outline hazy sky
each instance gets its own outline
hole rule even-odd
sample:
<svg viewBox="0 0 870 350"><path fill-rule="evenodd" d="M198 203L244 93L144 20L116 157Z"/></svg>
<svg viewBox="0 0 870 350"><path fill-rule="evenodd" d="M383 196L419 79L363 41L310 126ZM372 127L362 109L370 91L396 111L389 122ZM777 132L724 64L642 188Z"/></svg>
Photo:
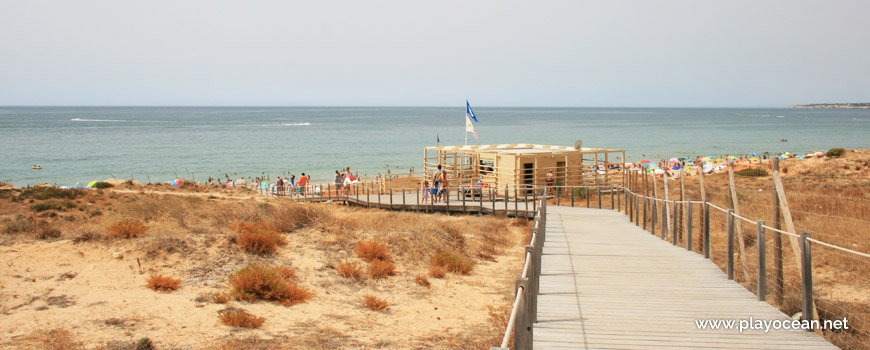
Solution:
<svg viewBox="0 0 870 350"><path fill-rule="evenodd" d="M774 107L817 102L870 102L870 1L385 1L136 1L0 0L0 105L89 105L462 106L466 97L476 106L599 106Z"/></svg>

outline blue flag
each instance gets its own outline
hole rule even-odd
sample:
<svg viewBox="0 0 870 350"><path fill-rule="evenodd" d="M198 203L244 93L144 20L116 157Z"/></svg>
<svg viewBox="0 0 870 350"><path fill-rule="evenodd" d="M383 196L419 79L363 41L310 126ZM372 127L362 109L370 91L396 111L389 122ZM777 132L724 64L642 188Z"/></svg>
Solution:
<svg viewBox="0 0 870 350"><path fill-rule="evenodd" d="M467 99L466 103L467 105L467 113L466 111L467 116L471 117L475 122L479 122L470 106L470 105Z"/></svg>

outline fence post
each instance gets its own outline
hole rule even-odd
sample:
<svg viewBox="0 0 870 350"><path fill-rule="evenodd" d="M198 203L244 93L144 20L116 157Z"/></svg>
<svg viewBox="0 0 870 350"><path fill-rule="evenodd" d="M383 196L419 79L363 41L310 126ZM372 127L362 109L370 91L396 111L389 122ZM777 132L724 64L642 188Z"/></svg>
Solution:
<svg viewBox="0 0 870 350"><path fill-rule="evenodd" d="M505 211L505 216L507 216L509 200L509 190L507 186L505 188L505 207L504 205Z"/></svg>
<svg viewBox="0 0 870 350"><path fill-rule="evenodd" d="M672 221L673 219L672 227L673 231L672 235L673 245L677 245L678 237L678 226L679 228L678 221L678 204L677 200L673 200L673 208Z"/></svg>
<svg viewBox="0 0 870 350"><path fill-rule="evenodd" d="M527 212L529 211L528 202L528 190L524 188L524 193L525 211Z"/></svg>
<svg viewBox="0 0 870 350"><path fill-rule="evenodd" d="M705 199L703 207L703 219L704 223L703 232L703 245L704 257L709 260L710 256L710 212L709 203Z"/></svg>
<svg viewBox="0 0 870 350"><path fill-rule="evenodd" d="M815 319L814 312L813 294L812 285L812 263L810 242L806 239L809 237L809 233L805 232L801 232L800 236L801 260L801 276L802 304L803 320L811 321ZM813 331L811 328L807 331Z"/></svg>
<svg viewBox="0 0 870 350"><path fill-rule="evenodd" d="M515 210L518 217L519 206L518 205L518 186L516 185L514 185L514 198Z"/></svg>
<svg viewBox="0 0 870 350"><path fill-rule="evenodd" d="M597 199L598 205L598 209L601 209L602 207L601 193L601 189L600 185L596 185Z"/></svg>
<svg viewBox="0 0 870 350"><path fill-rule="evenodd" d="M539 258L536 253L537 247L530 245L526 245L525 250L528 254L530 258L530 268L529 275L527 276L529 283L529 293L525 294L530 298L527 301L528 309L528 313L527 317L529 325L533 324L536 320L537 303L536 300L539 276L537 274L538 266L540 263Z"/></svg>
<svg viewBox="0 0 870 350"><path fill-rule="evenodd" d="M389 189L390 203L390 210L393 210L393 189L391 188Z"/></svg>
<svg viewBox="0 0 870 350"><path fill-rule="evenodd" d="M621 200L622 196L618 193L616 194L617 208L616 206L615 210L620 210L622 207ZM619 191L618 189L617 192Z"/></svg>
<svg viewBox="0 0 870 350"><path fill-rule="evenodd" d="M726 223L727 221L727 276L729 280L734 280L734 265L733 267L734 259L734 222L733 209L728 209L727 214Z"/></svg>
<svg viewBox="0 0 870 350"><path fill-rule="evenodd" d="M651 233L654 237L655 236L656 228L656 214L655 216L656 210L656 202L653 198L650 201L651 216L650 220L651 226L650 224L651 229Z"/></svg>
<svg viewBox="0 0 870 350"><path fill-rule="evenodd" d="M662 240L666 240L667 238L668 229L667 224L667 212L666 210L668 205L666 200L662 198L661 203L662 204L661 211L661 225L662 237L661 235Z"/></svg>
<svg viewBox="0 0 870 350"><path fill-rule="evenodd" d="M534 187L532 187L533 205L533 212L537 211L538 201L538 194Z"/></svg>
<svg viewBox="0 0 870 350"><path fill-rule="evenodd" d="M481 187L479 189L479 195L478 197L479 201L478 214L481 215L483 214L483 193L484 189L485 188Z"/></svg>
<svg viewBox="0 0 870 350"><path fill-rule="evenodd" d="M518 311L514 325L514 349L530 349L531 338L529 332L531 327L527 323L527 316L529 282L527 278L518 277L516 281L516 287L519 293L523 293L518 306Z"/></svg>
<svg viewBox="0 0 870 350"><path fill-rule="evenodd" d="M467 209L466 208L466 199L468 192L461 194L462 206L463 210L462 208L463 213L466 213ZM472 187L467 190L470 191L473 195L473 187Z"/></svg>
<svg viewBox="0 0 870 350"><path fill-rule="evenodd" d="M643 206L643 229L646 230L647 228L647 220L648 216L647 209L647 205L648 199L645 197L642 198Z"/></svg>
<svg viewBox="0 0 870 350"><path fill-rule="evenodd" d="M584 186L584 192L586 199L586 208L589 208L590 206L590 197L589 193L588 186Z"/></svg>
<svg viewBox="0 0 870 350"><path fill-rule="evenodd" d="M773 251L774 253L774 278L773 295L775 300L782 306L784 299L783 290L783 265L782 248L782 234L777 231L773 231L774 245ZM781 209L776 187L774 183L773 190L773 218L774 228L778 230L782 229L781 220ZM772 159L772 172L778 172L779 168L779 160L777 156Z"/></svg>
<svg viewBox="0 0 870 350"><path fill-rule="evenodd" d="M365 187L366 195L366 207L369 207L371 202L370 199L370 187L368 186Z"/></svg>
<svg viewBox="0 0 870 350"><path fill-rule="evenodd" d="M613 186L611 186L609 192L610 190L611 204L611 210L616 210L615 204L614 193L615 190Z"/></svg>
<svg viewBox="0 0 870 350"><path fill-rule="evenodd" d="M692 204L690 200L687 204L687 218L688 222L687 229L687 250L693 251L692 243L693 219L692 211L693 213Z"/></svg>
<svg viewBox="0 0 870 350"><path fill-rule="evenodd" d="M757 237L756 241L757 251L757 293L759 301L766 301L766 250L765 231L763 227L765 221L757 221Z"/></svg>
<svg viewBox="0 0 870 350"><path fill-rule="evenodd" d="M557 206L561 206L560 201L561 187L556 187L556 201Z"/></svg>
<svg viewBox="0 0 870 350"><path fill-rule="evenodd" d="M633 208L634 210L634 194L632 193L629 198L628 203L630 203L630 205L628 205L628 210L627 210L630 222L634 223L635 222L634 217L635 214Z"/></svg>
<svg viewBox="0 0 870 350"><path fill-rule="evenodd" d="M450 201L449 188L449 186L445 185L443 188L445 192L444 195L446 207L446 214L449 215L450 215L449 201Z"/></svg>

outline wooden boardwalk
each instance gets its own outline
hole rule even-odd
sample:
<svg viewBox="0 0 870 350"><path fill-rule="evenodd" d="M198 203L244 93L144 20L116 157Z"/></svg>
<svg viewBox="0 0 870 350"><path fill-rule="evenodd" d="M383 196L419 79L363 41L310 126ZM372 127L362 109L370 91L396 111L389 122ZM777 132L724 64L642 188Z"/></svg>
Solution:
<svg viewBox="0 0 870 350"><path fill-rule="evenodd" d="M534 324L534 349L774 349L791 348L814 349L837 349L815 333L801 330L772 330L768 333L756 330L699 330L694 320L702 319L746 320L750 318L765 320L790 320L787 316L765 302L757 301L757 297L734 281L729 281L719 268L702 256L672 245L633 225L624 214L608 210L548 206L547 211L546 230L538 304L538 322Z"/></svg>

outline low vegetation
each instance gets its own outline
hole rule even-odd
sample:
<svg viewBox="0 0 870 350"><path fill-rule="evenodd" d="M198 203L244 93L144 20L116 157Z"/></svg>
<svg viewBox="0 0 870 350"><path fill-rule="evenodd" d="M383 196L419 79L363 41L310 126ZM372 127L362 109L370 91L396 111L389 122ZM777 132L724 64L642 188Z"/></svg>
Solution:
<svg viewBox="0 0 870 350"><path fill-rule="evenodd" d="M365 295L363 298L363 304L365 307L374 311L383 311L388 310L389 306L388 302L375 296L371 295Z"/></svg>
<svg viewBox="0 0 870 350"><path fill-rule="evenodd" d="M0 194L0 240L17 252L0 260L5 269L29 284L3 280L0 289L14 287L26 301L35 300L33 306L2 303L0 311L9 313L27 327L35 328L29 314L57 308L78 308L74 311L113 314L110 322L70 321L67 339L79 345L54 348L135 349L142 334L136 333L157 318L139 303L123 302L120 297L149 299L149 307L169 307L177 317L159 319L164 330L149 332L151 348L189 347L193 336L215 340L203 348L220 348L225 342L235 349L268 348L454 348L470 337L484 339L494 328L503 328L504 319L493 321L481 316L492 301L502 308L510 302L492 299L492 293L511 294L512 283L487 274L457 276L449 281L463 287L463 301L445 300L448 289L434 288L428 270L441 269L441 278L449 271L432 265L431 258L440 252L449 252L459 260L512 274L521 267L518 243L528 229L528 221L482 216L472 217L393 212L328 204L304 203L253 196L249 191L202 186L174 187L163 185L118 185L100 190L60 190L48 186L29 189L3 188ZM226 342L224 338L242 330L213 326L217 304L227 304L218 321L233 327L258 327L271 334L287 334L261 341ZM14 259L41 259L45 256L57 257L63 267L43 266L31 271ZM406 320L408 310L424 309L444 310L443 315L415 317L397 327L380 327L398 320ZM272 319L273 310L301 303L313 304L293 308L305 312L291 318ZM72 204L69 209L34 211L31 205L65 202ZM89 304L85 296L103 292L105 303ZM370 310L390 311L390 304L408 306L372 317ZM16 327L0 320L1 330L14 335ZM329 320L329 326L310 326L311 318ZM449 327L461 327L470 331L444 335ZM107 282L93 277L92 265L106 273L100 274ZM251 302L249 313L230 313ZM329 314L335 305L346 305L345 312ZM56 288L53 296L45 297L43 287ZM207 322L186 322L201 313ZM364 331L357 326L364 323L375 327ZM366 306L363 294L374 297ZM423 324L433 329L417 332ZM76 333L89 335L75 340Z"/></svg>
<svg viewBox="0 0 870 350"><path fill-rule="evenodd" d="M223 324L234 327L249 328L259 328L265 322L265 318L253 315L243 310L235 309L231 310L226 310L219 313L219 319Z"/></svg>
<svg viewBox="0 0 870 350"><path fill-rule="evenodd" d="M153 274L149 276L147 283L147 287L156 291L165 292L173 291L179 289L181 285L181 280L171 277L159 274Z"/></svg>
<svg viewBox="0 0 870 350"><path fill-rule="evenodd" d="M230 285L232 286L232 297L236 299L251 302L262 300L272 301L285 306L290 306L307 301L312 296L312 292L308 289L300 286L297 283L288 281L281 277L274 269L260 265L249 265L235 272L229 276Z"/></svg>
<svg viewBox="0 0 870 350"><path fill-rule="evenodd" d="M832 148L827 151L826 155L829 157L842 157L845 153L846 152L844 148Z"/></svg>
<svg viewBox="0 0 870 350"><path fill-rule="evenodd" d="M464 275L469 274L472 270L472 263L468 259L448 251L441 251L434 255L430 260L432 265L453 273Z"/></svg>
<svg viewBox="0 0 870 350"><path fill-rule="evenodd" d="M386 261L378 260L373 260L369 263L368 270L369 276L375 279L382 279L396 274L395 270L395 266L391 263Z"/></svg>
<svg viewBox="0 0 870 350"><path fill-rule="evenodd" d="M44 202L35 204L30 207L30 209L36 212L40 212L50 210L62 211L73 208L77 205L69 200L49 200Z"/></svg>
<svg viewBox="0 0 870 350"><path fill-rule="evenodd" d="M768 170L761 168L748 168L736 172L735 174L738 176L749 177L759 177L768 176L769 174Z"/></svg>
<svg viewBox="0 0 870 350"><path fill-rule="evenodd" d="M336 270L341 277L349 279L356 281L361 281L363 276L363 269L358 264L348 261L342 261L335 266Z"/></svg>
<svg viewBox="0 0 870 350"><path fill-rule="evenodd" d="M237 244L244 250L252 254L258 254L269 255L274 254L279 246L285 246L287 243L286 239L270 225L262 222L250 223L239 222L232 227L238 232L234 239Z"/></svg>
<svg viewBox="0 0 870 350"><path fill-rule="evenodd" d="M355 250L358 257L368 262L372 262L376 260L385 261L391 261L392 257L390 254L389 249L386 245L376 240L371 240L357 243Z"/></svg>
<svg viewBox="0 0 870 350"><path fill-rule="evenodd" d="M131 220L125 220L110 226L107 231L108 236L116 238L135 238L144 236L149 227L140 222Z"/></svg>

